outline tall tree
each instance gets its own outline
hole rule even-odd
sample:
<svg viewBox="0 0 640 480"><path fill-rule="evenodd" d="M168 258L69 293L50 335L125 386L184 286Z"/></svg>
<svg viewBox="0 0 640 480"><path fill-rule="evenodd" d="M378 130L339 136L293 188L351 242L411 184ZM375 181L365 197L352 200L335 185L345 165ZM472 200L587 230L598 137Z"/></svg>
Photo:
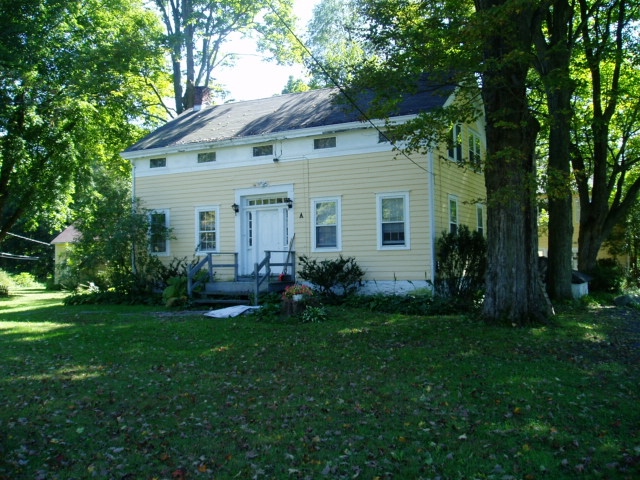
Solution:
<svg viewBox="0 0 640 480"><path fill-rule="evenodd" d="M159 11L166 30L166 39L170 52L173 77L175 110L178 114L193 106L196 86L221 89L219 85L214 85L214 72L216 68L233 62L233 52L225 53L223 48L233 35L257 36L258 52L270 52L271 58L282 61L293 60L291 36L286 26L293 25L292 0L225 0L221 1L201 0L155 0L155 4Z"/></svg>
<svg viewBox="0 0 640 480"><path fill-rule="evenodd" d="M322 0L313 8L313 15L307 26L307 33L304 40L313 58L305 57L305 64L311 75L310 85L314 88L332 87L337 83L341 85L347 85L352 79L354 71L374 53L368 49L362 39L362 31L366 24L366 20L361 14L357 5L357 0Z"/></svg>
<svg viewBox="0 0 640 480"><path fill-rule="evenodd" d="M566 0L553 0L551 9L545 11L539 28L533 32L536 49L535 67L541 79L546 100L548 135L548 155L545 190L548 204L549 221L548 230L548 252L547 291L553 299L571 299L573 228L572 203L573 195L570 163L571 125L573 116L572 99L575 83L571 75L571 62L576 39L576 30L574 26L574 4Z"/></svg>
<svg viewBox="0 0 640 480"><path fill-rule="evenodd" d="M33 225L46 216L67 217L69 204L82 186L90 183L93 162L122 162L117 153L141 134L141 127L152 119L157 101L147 94L150 84L162 78L162 52L159 46L161 30L156 18L144 9L137 0L26 0L19 2L0 0L0 241L20 218L29 218Z"/></svg>
<svg viewBox="0 0 640 480"><path fill-rule="evenodd" d="M488 269L484 313L486 317L496 320L503 319L516 324L545 320L549 315L550 309L539 280L537 253L537 222L535 192L535 148L539 126L530 109L527 99L527 79L531 66L533 35L540 27L542 12L537 2L524 2L504 0L475 0L480 25L480 39L483 50L482 93L486 116L487 156L485 171L488 207L487 212Z"/></svg>
<svg viewBox="0 0 640 480"><path fill-rule="evenodd" d="M552 312L539 277L537 257L536 190L534 151L539 125L528 104L527 88L533 50L533 32L539 30L542 16L541 2L525 2L517 0L453 0L437 2L378 1L364 3L371 22L369 40L384 61L378 66L377 85L389 94L389 84L401 92L404 78L424 72L444 72L447 80L456 82L460 101L439 117L449 122L470 120L474 116L473 103L467 101L479 87L482 95L486 125L487 149L484 169L487 194L487 218L488 266L483 313L490 321L514 323L518 325L545 320ZM405 129L414 140L409 140L409 146L432 145L434 140L441 139L436 132L448 131L446 125L423 115Z"/></svg>
<svg viewBox="0 0 640 480"><path fill-rule="evenodd" d="M637 148L639 140L640 98L637 87L640 78L637 22L640 17L640 5L634 0L617 0L608 2L579 0L580 12L581 57L577 66L587 72L586 78L581 76L575 106L573 146L571 159L580 201L580 220L578 266L580 270L588 272L594 270L600 248L615 226L623 220L636 201L640 192L640 179L634 176L629 183L629 175L640 163L640 153Z"/></svg>

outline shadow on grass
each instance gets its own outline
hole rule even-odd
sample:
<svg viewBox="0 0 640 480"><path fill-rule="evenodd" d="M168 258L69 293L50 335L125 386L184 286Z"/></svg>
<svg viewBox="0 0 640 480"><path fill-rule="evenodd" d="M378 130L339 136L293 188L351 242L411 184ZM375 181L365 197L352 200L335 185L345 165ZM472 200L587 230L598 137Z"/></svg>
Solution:
<svg viewBox="0 0 640 480"><path fill-rule="evenodd" d="M40 325L3 317L0 327L10 326L0 337L0 428L5 460L0 460L0 478L155 478L170 478L183 469L190 477L243 478L435 478L569 478L630 477L640 472L636 452L640 418L637 408L638 369L628 361L627 336L618 330L621 319L612 311L599 315L588 311L564 316L553 327L514 329L491 327L464 317L423 318L331 307L328 322L307 324L262 322L251 316L221 320L197 315L160 315L152 308L39 306L30 317L40 319Z"/></svg>

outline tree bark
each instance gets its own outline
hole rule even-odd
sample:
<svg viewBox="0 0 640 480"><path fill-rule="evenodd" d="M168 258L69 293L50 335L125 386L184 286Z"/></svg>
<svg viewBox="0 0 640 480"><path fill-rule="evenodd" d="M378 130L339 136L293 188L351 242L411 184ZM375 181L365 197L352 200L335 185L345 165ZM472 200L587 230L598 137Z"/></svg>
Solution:
<svg viewBox="0 0 640 480"><path fill-rule="evenodd" d="M477 11L487 19L501 15L501 26L494 25L489 33L485 34L483 47L486 67L482 77L482 93L486 117L487 156L485 175L488 209L487 221L488 263L483 313L486 319L493 322L520 325L543 322L553 313L539 275L537 253L537 222L535 168L535 144L539 126L529 109L526 89L533 30L535 14L534 8L509 8L506 0L476 0Z"/></svg>
<svg viewBox="0 0 640 480"><path fill-rule="evenodd" d="M571 103L574 85L570 72L571 54L574 42L571 27L574 15L573 9L566 0L554 0L551 10L546 17L545 28L537 29L535 42L538 55L536 66L544 85L549 116L549 145L546 188L549 212L547 291L552 299L561 300L571 299L573 225L570 156L570 130L573 113Z"/></svg>

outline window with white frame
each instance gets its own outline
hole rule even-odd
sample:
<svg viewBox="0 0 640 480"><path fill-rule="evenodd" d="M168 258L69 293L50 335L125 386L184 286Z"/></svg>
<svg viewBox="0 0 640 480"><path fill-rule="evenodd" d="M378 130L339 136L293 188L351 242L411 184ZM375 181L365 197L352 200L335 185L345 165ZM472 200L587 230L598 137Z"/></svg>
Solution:
<svg viewBox="0 0 640 480"><path fill-rule="evenodd" d="M329 250L336 251L341 249L341 201L337 196L332 198L322 198L313 200L312 209L313 207L313 244L314 250Z"/></svg>
<svg viewBox="0 0 640 480"><path fill-rule="evenodd" d="M484 206L480 204L477 204L476 207L477 229L478 232L482 235L484 235Z"/></svg>
<svg viewBox="0 0 640 480"><path fill-rule="evenodd" d="M409 248L409 237L408 232L409 218L409 194L404 193L386 193L377 195L378 231L378 244L380 249L402 249Z"/></svg>
<svg viewBox="0 0 640 480"><path fill-rule="evenodd" d="M149 246L151 254L162 255L169 255L169 210L156 210L149 213Z"/></svg>
<svg viewBox="0 0 640 480"><path fill-rule="evenodd" d="M450 233L457 233L459 222L459 202L457 196L449 195L449 229Z"/></svg>
<svg viewBox="0 0 640 480"><path fill-rule="evenodd" d="M214 151L212 152L198 153L197 156L197 163L208 163L216 161L216 152Z"/></svg>
<svg viewBox="0 0 640 480"><path fill-rule="evenodd" d="M335 148L336 146L336 138L334 135L333 137L329 137L319 138L314 139L314 149L318 149Z"/></svg>
<svg viewBox="0 0 640 480"><path fill-rule="evenodd" d="M196 209L196 237L197 245L196 250L199 252L214 252L218 250L218 237L219 227L218 229L219 209L216 207L204 207Z"/></svg>
<svg viewBox="0 0 640 480"><path fill-rule="evenodd" d="M272 156L274 151L273 146L271 143L270 145L268 145L254 146L252 152L253 150L253 157L268 156Z"/></svg>
<svg viewBox="0 0 640 480"><path fill-rule="evenodd" d="M470 130L468 137L468 149L469 162L472 167L476 170L480 170L481 166L481 140L479 135L475 132Z"/></svg>
<svg viewBox="0 0 640 480"><path fill-rule="evenodd" d="M448 149L448 155L450 159L454 161L459 162L463 160L462 155L463 151L462 144L462 125L456 124L451 128Z"/></svg>
<svg viewBox="0 0 640 480"><path fill-rule="evenodd" d="M162 157L164 158L154 158L150 159L149 163L149 167L152 168L161 168L166 167L166 158Z"/></svg>

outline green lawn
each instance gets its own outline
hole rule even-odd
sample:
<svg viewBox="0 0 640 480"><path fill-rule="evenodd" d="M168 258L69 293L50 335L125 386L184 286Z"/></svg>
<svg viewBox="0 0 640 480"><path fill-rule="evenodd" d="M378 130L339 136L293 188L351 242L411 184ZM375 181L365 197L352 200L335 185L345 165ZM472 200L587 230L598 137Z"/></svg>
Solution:
<svg viewBox="0 0 640 480"><path fill-rule="evenodd" d="M60 294L24 290L0 302L0 479L203 479L252 478L477 479L640 478L640 324L636 310L603 309L562 314L554 327L519 329L489 327L471 318L397 316L333 307L326 322L309 324L292 321L260 322L250 317L223 320L151 307L103 306L63 307Z"/></svg>

